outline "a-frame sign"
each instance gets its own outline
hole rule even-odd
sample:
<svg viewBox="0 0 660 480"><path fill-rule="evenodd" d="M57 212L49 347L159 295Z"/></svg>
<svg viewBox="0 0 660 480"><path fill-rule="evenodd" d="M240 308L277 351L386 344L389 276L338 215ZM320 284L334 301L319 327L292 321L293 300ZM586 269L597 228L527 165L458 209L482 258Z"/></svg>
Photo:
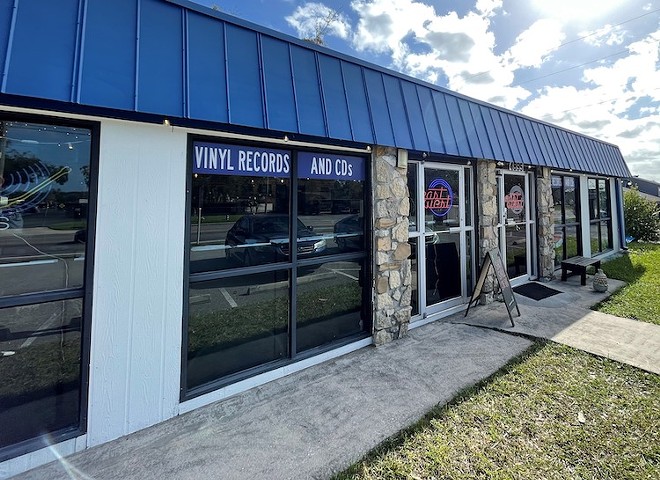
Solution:
<svg viewBox="0 0 660 480"><path fill-rule="evenodd" d="M512 326L515 327L512 315L514 306L519 317L520 313L503 260L498 249L493 249L486 252L482 264L479 276L466 311L465 316L466 317L473 303L475 304L479 299L484 282L490 267L492 266L496 277L499 284Z"/></svg>

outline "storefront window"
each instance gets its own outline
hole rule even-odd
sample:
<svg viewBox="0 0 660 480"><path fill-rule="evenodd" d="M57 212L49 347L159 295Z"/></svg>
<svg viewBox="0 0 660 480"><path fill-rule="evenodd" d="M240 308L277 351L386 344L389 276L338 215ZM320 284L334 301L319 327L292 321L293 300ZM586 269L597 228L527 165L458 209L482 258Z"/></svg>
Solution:
<svg viewBox="0 0 660 480"><path fill-rule="evenodd" d="M579 183L577 178L569 176L557 175L553 175L551 178L554 207L554 217L555 233L554 237L555 245L555 265L559 266L562 260L576 256L581 254L580 231L579 198Z"/></svg>
<svg viewBox="0 0 660 480"><path fill-rule="evenodd" d="M198 174L193 176L191 195L192 206L190 231L191 245L190 269L192 273L289 261L288 244L290 236L289 200L290 182L288 176L268 176L264 177ZM308 229L301 221L296 227L304 231Z"/></svg>
<svg viewBox="0 0 660 480"><path fill-rule="evenodd" d="M188 368L187 387L192 388L222 377L288 356L288 276L286 271L273 271L252 275L240 276L190 284L189 293L188 350Z"/></svg>
<svg viewBox="0 0 660 480"><path fill-rule="evenodd" d="M594 256L613 248L612 243L611 199L608 179L600 179L588 178L589 192L590 232L591 255Z"/></svg>
<svg viewBox="0 0 660 480"><path fill-rule="evenodd" d="M362 262L340 261L332 261L313 267L299 267L297 281L297 345L300 352L327 344L353 334L360 333L364 329L362 293L364 283L364 270Z"/></svg>
<svg viewBox="0 0 660 480"><path fill-rule="evenodd" d="M88 220L90 212L90 187L92 139L91 129L74 126L13 121L0 116L0 276L0 352L0 449L47 434L64 430L74 432L85 427L81 423L81 402L85 397L81 360L83 356L82 330L84 325L85 269L87 264Z"/></svg>
<svg viewBox="0 0 660 480"><path fill-rule="evenodd" d="M186 388L194 394L292 361L311 348L327 348L349 337L367 335L370 328L370 312L364 266L367 256L366 162L363 157L325 152L299 151L248 145L226 144L199 140L192 144L192 177L190 183L190 281L188 298Z"/></svg>

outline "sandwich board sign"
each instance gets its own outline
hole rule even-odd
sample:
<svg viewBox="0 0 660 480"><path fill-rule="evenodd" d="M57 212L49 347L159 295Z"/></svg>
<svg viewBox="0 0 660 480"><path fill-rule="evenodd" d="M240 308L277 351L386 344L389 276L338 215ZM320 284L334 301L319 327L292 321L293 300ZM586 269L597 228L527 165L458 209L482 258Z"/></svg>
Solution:
<svg viewBox="0 0 660 480"><path fill-rule="evenodd" d="M512 326L516 327L512 317L512 313L514 306L519 317L520 313L509 279L503 260L498 249L493 249L486 252L482 264L478 279L468 305L465 315L466 317L473 303L475 304L478 300L490 267L492 266L501 290L505 305L507 309Z"/></svg>

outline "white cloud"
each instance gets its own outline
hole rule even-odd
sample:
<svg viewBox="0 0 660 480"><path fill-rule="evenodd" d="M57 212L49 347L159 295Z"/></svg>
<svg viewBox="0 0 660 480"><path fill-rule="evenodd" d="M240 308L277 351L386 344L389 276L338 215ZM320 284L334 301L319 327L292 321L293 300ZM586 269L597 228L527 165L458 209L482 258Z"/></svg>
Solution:
<svg viewBox="0 0 660 480"><path fill-rule="evenodd" d="M599 47L605 45L611 46L614 45L621 45L625 39L625 31L619 26L612 26L608 24L601 28L591 31L580 32L579 35L585 43L592 46Z"/></svg>
<svg viewBox="0 0 660 480"><path fill-rule="evenodd" d="M490 16L494 15L496 11L502 8L503 4L503 0L477 0L475 7L476 11L481 14L486 16Z"/></svg>
<svg viewBox="0 0 660 480"><path fill-rule="evenodd" d="M322 36L329 35L333 35L343 39L347 39L351 30L351 24L345 16L321 3L310 2L297 6L293 13L285 18L288 24L293 27L301 38L314 38L318 33Z"/></svg>
<svg viewBox="0 0 660 480"><path fill-rule="evenodd" d="M561 24L557 21L552 19L541 19L534 23L517 37L514 44L504 55L504 59L513 70L522 67L538 67L549 58L550 53L560 46L565 36L562 30Z"/></svg>
<svg viewBox="0 0 660 480"><path fill-rule="evenodd" d="M630 54L609 65L588 69L583 72L584 86L547 87L542 90L539 95L522 108L522 112L533 117L540 118L618 145L631 170L642 177L660 181L660 170L658 166L660 159L660 73L657 67L660 56L658 45L660 31L656 31L642 40L629 45Z"/></svg>
<svg viewBox="0 0 660 480"><path fill-rule="evenodd" d="M502 6L502 0L478 0L473 10L461 17L454 10L439 16L433 7L414 0L354 0L352 7L360 17L352 43L357 51L390 54L394 69L435 83L443 74L447 79L448 88L511 108L529 96L529 92L521 87L509 87L514 77L510 65L505 65L499 57L493 53L495 46L495 36L491 29L491 19ZM540 61L521 47L519 51L521 58L509 56L517 63Z"/></svg>

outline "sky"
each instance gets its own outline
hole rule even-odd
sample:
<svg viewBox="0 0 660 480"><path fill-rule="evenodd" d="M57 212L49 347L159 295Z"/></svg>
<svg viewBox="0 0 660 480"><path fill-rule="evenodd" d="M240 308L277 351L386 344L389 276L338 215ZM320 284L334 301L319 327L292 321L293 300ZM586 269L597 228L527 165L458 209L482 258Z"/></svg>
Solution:
<svg viewBox="0 0 660 480"><path fill-rule="evenodd" d="M299 38L312 36L319 17L333 19L324 33L324 44L329 48L490 103L618 145L633 175L660 183L660 2L653 0L329 0L314 2L287 0L193 0L205 6L217 6L221 11Z"/></svg>

